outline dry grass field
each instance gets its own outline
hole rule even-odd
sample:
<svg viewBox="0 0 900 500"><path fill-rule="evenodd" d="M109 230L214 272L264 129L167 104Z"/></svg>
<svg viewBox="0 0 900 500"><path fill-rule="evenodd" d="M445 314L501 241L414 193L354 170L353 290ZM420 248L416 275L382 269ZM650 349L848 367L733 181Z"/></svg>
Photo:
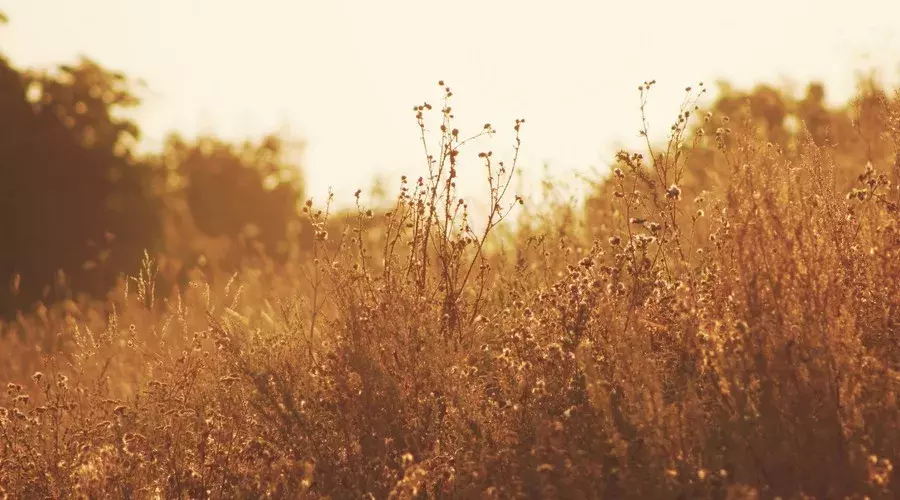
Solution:
<svg viewBox="0 0 900 500"><path fill-rule="evenodd" d="M727 116L695 106L703 87L692 88L671 128L668 142L618 154L607 178L598 179L588 202L577 206L561 201L550 184L537 204L515 194L519 144L527 144L527 122L516 121L513 147L490 141L497 124L473 132L455 129L451 97L415 108L428 163L397 182L391 207L358 207L336 218L333 200L309 200L301 210L316 239L310 255L281 262L252 258L234 275L197 263L185 287L163 294L157 288L158 257L149 252L140 274L124 278L106 299L49 303L3 324L0 348L0 498L821 498L896 498L900 492L895 464L900 458L900 100L890 92L860 91L863 105L852 128L823 135L808 126L778 142L742 105ZM485 171L482 204L494 209L479 214L457 195L457 168ZM640 105L652 96L653 81L640 87Z"/></svg>

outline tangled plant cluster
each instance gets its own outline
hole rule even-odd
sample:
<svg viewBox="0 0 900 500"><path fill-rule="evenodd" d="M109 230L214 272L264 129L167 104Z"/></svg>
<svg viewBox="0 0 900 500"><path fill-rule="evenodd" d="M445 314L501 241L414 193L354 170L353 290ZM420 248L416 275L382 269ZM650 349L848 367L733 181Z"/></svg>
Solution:
<svg viewBox="0 0 900 500"><path fill-rule="evenodd" d="M302 209L317 233L313 262L247 269L228 281L199 275L185 291L160 304L152 302L153 263L148 257L143 274L123 284L103 311L68 306L44 310L6 327L4 344L12 349L40 348L46 355L40 363L15 365L0 412L0 491L12 498L58 497L223 498L263 497L471 498L548 497L575 498L892 498L898 493L895 466L900 450L900 352L896 340L900 334L900 104L885 101L893 163L865 165L852 187L839 185L836 165L825 149L810 143L796 156L765 143L750 126L733 129L720 117L706 116L697 132L689 131L701 91L691 90L663 148L647 141L645 153L620 153L609 179L609 208L587 215L595 235L560 224L497 234L496 228L522 200L508 190L518 163L520 120L516 122L512 159L505 164L488 151L469 156L469 147L495 130L489 125L466 139L454 126L450 90L444 83L436 144L429 143L429 103L414 107L427 163L423 177L403 179L391 210L382 213L357 205L357 217L335 233L330 199L320 208L310 199ZM477 224L457 192L458 172L469 160L482 163L491 209ZM688 157L707 143L727 168L725 188L692 193ZM641 86L642 110L653 81Z"/></svg>

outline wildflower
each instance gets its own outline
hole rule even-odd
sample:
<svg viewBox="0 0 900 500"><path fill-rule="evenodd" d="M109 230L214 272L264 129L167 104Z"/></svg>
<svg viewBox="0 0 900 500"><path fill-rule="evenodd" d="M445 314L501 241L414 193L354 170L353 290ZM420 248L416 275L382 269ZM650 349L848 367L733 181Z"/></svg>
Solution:
<svg viewBox="0 0 900 500"><path fill-rule="evenodd" d="M638 249L644 249L650 244L656 241L655 237L643 235L637 235L635 238L635 244Z"/></svg>
<svg viewBox="0 0 900 500"><path fill-rule="evenodd" d="M680 200L682 191L677 185L673 184L668 188L666 193L666 197L673 200Z"/></svg>

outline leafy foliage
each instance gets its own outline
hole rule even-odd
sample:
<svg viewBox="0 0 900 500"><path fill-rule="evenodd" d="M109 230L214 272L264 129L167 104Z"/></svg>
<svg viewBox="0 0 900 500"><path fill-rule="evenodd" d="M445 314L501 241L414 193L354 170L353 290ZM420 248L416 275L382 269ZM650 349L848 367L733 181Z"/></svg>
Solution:
<svg viewBox="0 0 900 500"><path fill-rule="evenodd" d="M285 256L288 246L288 228L299 220L299 205L302 194L302 184L299 178L299 168L285 163L282 157L284 152L281 140L275 136L267 136L259 144L245 143L239 148L213 138L202 138L190 145L177 137L171 138L166 147L166 161L174 162L182 188L179 193L185 198L196 228L210 237L225 237L234 241L242 239L255 241L268 256ZM234 267L240 262L233 262L230 267Z"/></svg>
<svg viewBox="0 0 900 500"><path fill-rule="evenodd" d="M14 307L26 307L33 301L45 297L52 301L68 298L71 287L99 295L114 284L118 272L137 271L144 249L156 250L159 224L158 208L146 186L153 169L137 161L128 147L137 137L137 127L131 122L115 117L115 110L137 104L137 98L128 90L124 77L107 72L90 60L83 60L76 66L62 66L56 74L30 72L21 74L2 59L0 63L0 114L2 137L0 141L0 195L6 208L1 214L4 243L0 252L0 277L6 283L16 282L15 297L5 285L0 295L0 303L7 314ZM61 271L68 273L65 279L56 275ZM54 290L45 289L53 283Z"/></svg>
<svg viewBox="0 0 900 500"><path fill-rule="evenodd" d="M222 269L235 269L247 255L285 256L290 239L302 236L296 228L302 184L298 167L284 162L282 138L268 135L258 144L247 143L238 147L209 136L191 144L173 135L162 154L138 155L133 150L141 134L137 124L120 116L122 111L140 105L132 81L87 59L52 71L19 71L0 58L0 212L0 226L5 242L0 248L0 317L13 318L18 311L30 311L39 301L46 305L62 300L102 299L123 275L136 274L146 251L163 257L165 264L159 271L166 284L183 283L187 272L199 261L209 260ZM163 285L158 290L163 296L172 289Z"/></svg>

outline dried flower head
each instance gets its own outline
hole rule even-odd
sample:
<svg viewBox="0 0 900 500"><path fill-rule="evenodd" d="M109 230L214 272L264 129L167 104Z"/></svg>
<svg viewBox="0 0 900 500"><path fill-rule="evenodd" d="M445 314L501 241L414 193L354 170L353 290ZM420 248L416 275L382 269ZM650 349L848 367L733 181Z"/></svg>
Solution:
<svg viewBox="0 0 900 500"><path fill-rule="evenodd" d="M666 192L666 198L673 200L680 200L682 192L681 188L676 185L677 184L672 184Z"/></svg>

